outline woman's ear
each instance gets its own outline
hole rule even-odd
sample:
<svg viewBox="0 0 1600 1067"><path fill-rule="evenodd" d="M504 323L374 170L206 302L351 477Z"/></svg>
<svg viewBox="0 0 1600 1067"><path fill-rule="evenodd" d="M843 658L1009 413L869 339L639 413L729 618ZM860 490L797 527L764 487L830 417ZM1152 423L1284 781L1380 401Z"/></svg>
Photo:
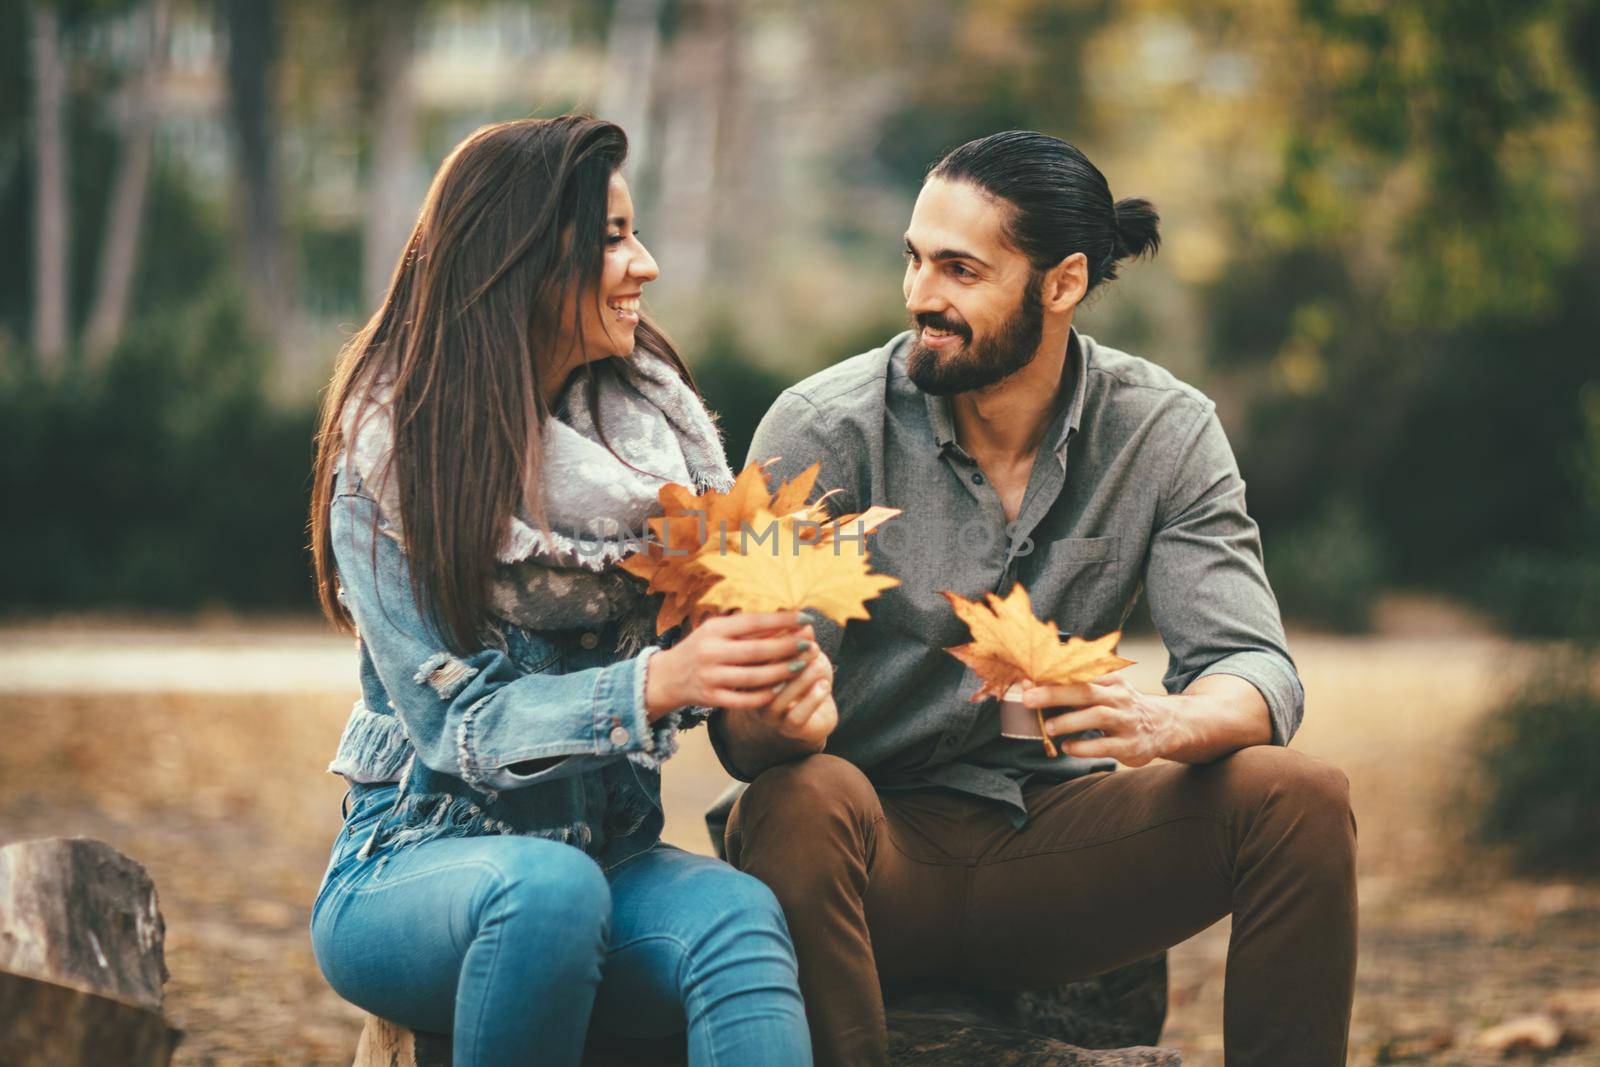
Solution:
<svg viewBox="0 0 1600 1067"><path fill-rule="evenodd" d="M1069 313L1083 300L1088 288L1088 269L1086 255L1080 252L1068 256L1046 272L1042 285L1041 300L1046 312Z"/></svg>

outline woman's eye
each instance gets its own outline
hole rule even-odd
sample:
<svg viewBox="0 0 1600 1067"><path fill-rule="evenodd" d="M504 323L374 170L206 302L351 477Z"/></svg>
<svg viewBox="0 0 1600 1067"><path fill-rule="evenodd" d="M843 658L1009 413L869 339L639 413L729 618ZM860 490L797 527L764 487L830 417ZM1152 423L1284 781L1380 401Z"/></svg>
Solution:
<svg viewBox="0 0 1600 1067"><path fill-rule="evenodd" d="M624 241L624 234L616 233L618 234L608 234L606 240L607 246L614 246L619 245Z"/></svg>

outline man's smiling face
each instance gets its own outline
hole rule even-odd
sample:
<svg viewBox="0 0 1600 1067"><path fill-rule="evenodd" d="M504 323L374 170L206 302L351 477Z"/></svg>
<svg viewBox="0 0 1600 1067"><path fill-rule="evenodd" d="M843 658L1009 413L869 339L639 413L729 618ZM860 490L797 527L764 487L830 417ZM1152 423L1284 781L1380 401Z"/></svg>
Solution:
<svg viewBox="0 0 1600 1067"><path fill-rule="evenodd" d="M969 183L931 179L924 184L905 235L907 264L904 285L907 308L919 336L906 364L910 378L925 392L946 395L983 388L1001 381L1028 364L1037 353L1042 331L1041 275L1005 237L1004 227L1009 207Z"/></svg>

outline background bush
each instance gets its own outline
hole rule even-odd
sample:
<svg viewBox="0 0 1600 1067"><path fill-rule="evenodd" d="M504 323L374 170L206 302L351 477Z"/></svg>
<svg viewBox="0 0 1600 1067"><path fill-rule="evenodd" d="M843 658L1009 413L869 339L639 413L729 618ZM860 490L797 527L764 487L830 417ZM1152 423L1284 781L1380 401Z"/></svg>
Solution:
<svg viewBox="0 0 1600 1067"><path fill-rule="evenodd" d="M241 302L233 291L220 290L176 313L141 322L112 355L103 373L73 372L50 384L23 368L0 377L0 419L7 446L0 450L0 494L9 502L0 545L10 563L0 574L0 604L11 610L54 610L89 607L178 609L225 605L244 608L310 608L309 558L304 548L314 410L309 401L284 409L271 403L265 385L266 355L245 324Z"/></svg>
<svg viewBox="0 0 1600 1067"><path fill-rule="evenodd" d="M1519 866L1537 872L1600 873L1600 720L1600 691L1595 682L1592 656L1571 652L1555 655L1536 668L1500 710L1489 714L1475 759L1486 791L1479 814L1479 836L1488 843L1506 846Z"/></svg>

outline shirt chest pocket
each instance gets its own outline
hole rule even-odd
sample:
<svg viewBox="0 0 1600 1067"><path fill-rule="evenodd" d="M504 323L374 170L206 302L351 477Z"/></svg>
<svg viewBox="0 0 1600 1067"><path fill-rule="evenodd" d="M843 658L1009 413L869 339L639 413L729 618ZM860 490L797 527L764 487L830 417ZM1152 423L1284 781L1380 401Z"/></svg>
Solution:
<svg viewBox="0 0 1600 1067"><path fill-rule="evenodd" d="M1051 543L1051 555L1065 564L1074 566L1101 563L1115 563L1119 561L1120 537L1114 535L1090 538L1064 538Z"/></svg>
<svg viewBox="0 0 1600 1067"><path fill-rule="evenodd" d="M1125 597L1122 585L1121 537L1113 535L1087 538L1064 538L1049 542L1028 586L1036 609L1043 618L1053 618L1061 630L1079 636L1095 636L1116 626Z"/></svg>

